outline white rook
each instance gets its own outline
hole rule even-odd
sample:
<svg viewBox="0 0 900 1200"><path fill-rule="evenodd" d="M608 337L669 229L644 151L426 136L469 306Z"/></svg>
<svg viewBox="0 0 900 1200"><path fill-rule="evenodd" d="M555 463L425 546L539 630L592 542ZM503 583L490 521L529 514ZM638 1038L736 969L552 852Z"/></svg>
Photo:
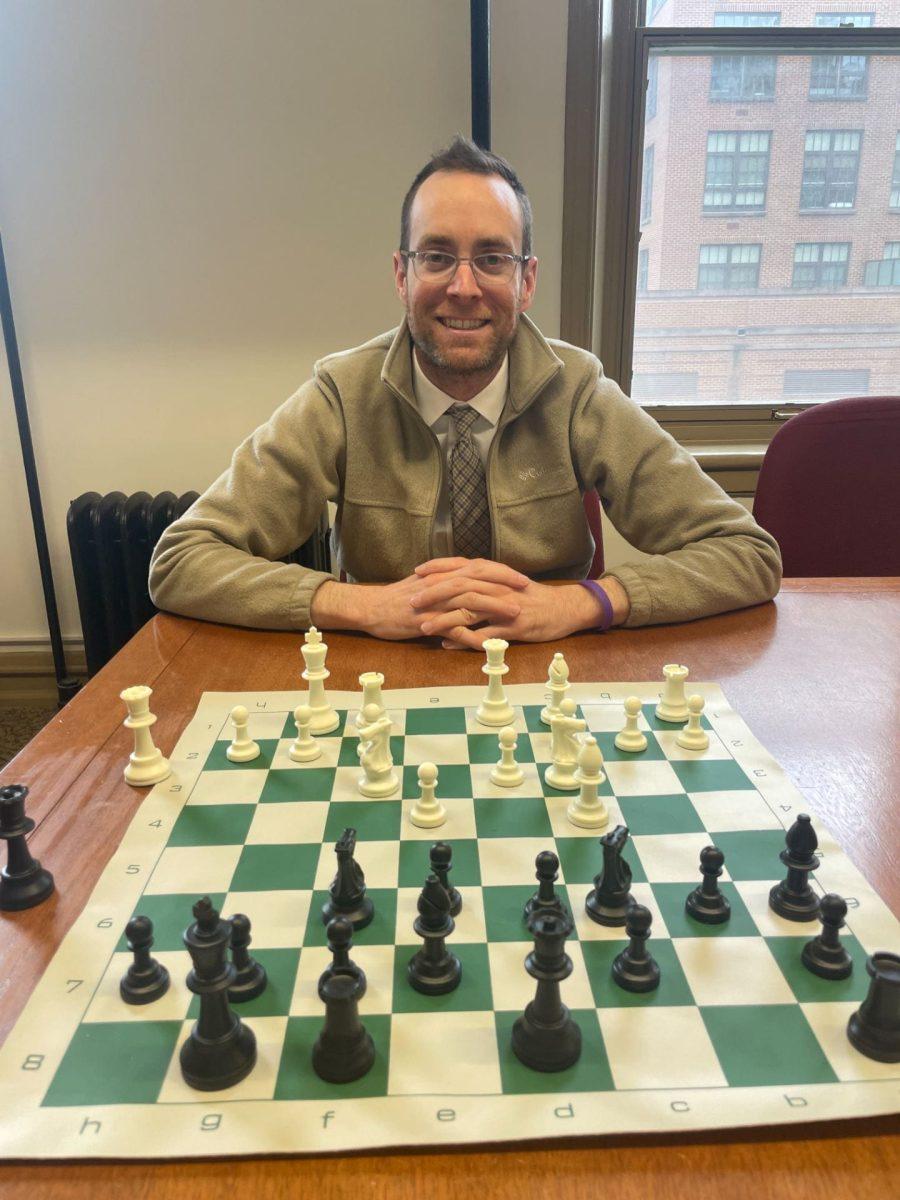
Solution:
<svg viewBox="0 0 900 1200"><path fill-rule="evenodd" d="M690 671L686 666L675 664L666 664L663 668L665 682L662 696L656 707L656 716L661 720L672 723L678 723L686 721L689 715L685 693L685 682Z"/></svg>
<svg viewBox="0 0 900 1200"><path fill-rule="evenodd" d="M509 644L504 640L499 638L486 639L483 646L488 659L481 669L488 676L489 684L486 696L476 712L476 718L482 724L495 727L506 726L514 722L515 714L508 702L502 682L502 677L510 670L504 659Z"/></svg>

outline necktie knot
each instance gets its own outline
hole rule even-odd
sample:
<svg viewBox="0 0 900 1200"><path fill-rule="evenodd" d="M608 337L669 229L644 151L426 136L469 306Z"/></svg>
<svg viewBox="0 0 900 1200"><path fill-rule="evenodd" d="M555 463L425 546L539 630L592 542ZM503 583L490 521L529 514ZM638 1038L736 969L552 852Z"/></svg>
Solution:
<svg viewBox="0 0 900 1200"><path fill-rule="evenodd" d="M455 427L458 438L469 434L473 425L480 415L478 411L467 404L454 403L450 410L450 415Z"/></svg>

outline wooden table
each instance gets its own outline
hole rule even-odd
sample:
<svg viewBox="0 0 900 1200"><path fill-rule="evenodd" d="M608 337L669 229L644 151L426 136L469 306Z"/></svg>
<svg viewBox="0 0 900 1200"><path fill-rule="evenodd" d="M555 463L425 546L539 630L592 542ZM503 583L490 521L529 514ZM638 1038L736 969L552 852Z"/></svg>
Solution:
<svg viewBox="0 0 900 1200"><path fill-rule="evenodd" d="M733 707L781 764L853 860L896 913L900 913L900 744L897 733L900 656L900 580L792 580L774 604L685 625L580 636L561 643L574 681L655 679L665 661L686 661L694 679L720 682ZM900 1121L884 1119L673 1137L598 1138L434 1152L422 1151L331 1157L186 1162L0 1165L0 1196L7 1198L114 1196L198 1199L227 1191L264 1198L296 1192L317 1200L346 1195L372 1197L520 1197L538 1192L555 1200L714 1198L742 1195L783 1200L885 1197L896 1193L900 1174ZM155 739L165 753L171 750L205 690L288 689L300 687L297 634L257 633L158 615L103 669L0 775L0 783L25 783L31 790L29 810L38 823L30 845L57 877L56 897L29 913L3 914L0 947L0 1039L4 1039L35 984L82 907L143 797L122 782L122 769L132 746L118 692L137 681L154 687ZM392 687L481 683L476 656L419 643L374 643L364 636L329 634L330 687L355 690L360 669L378 666ZM517 645L509 649L509 684L545 680L549 647Z"/></svg>

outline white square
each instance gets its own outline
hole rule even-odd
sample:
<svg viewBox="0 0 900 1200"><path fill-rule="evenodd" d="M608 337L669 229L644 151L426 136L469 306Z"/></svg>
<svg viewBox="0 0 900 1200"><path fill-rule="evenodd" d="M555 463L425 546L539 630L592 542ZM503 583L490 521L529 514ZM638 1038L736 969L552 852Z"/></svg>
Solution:
<svg viewBox="0 0 900 1200"><path fill-rule="evenodd" d="M542 763L546 764L552 762L552 745L551 734L549 732L534 732L529 735L533 756L535 763Z"/></svg>
<svg viewBox="0 0 900 1200"><path fill-rule="evenodd" d="M606 761L605 770L615 794L619 796L648 796L684 794L684 788L670 764L661 760L646 760L642 761Z"/></svg>
<svg viewBox="0 0 900 1200"><path fill-rule="evenodd" d="M134 961L134 956L129 952L114 953L108 967L96 990L82 1019L85 1023L104 1022L144 1022L148 1020L185 1020L193 994L187 989L185 981L191 962L186 951L162 951L158 953L151 950L152 955L169 973L169 986L164 995L148 1005L132 1005L122 1000L119 989L120 981Z"/></svg>
<svg viewBox="0 0 900 1200"><path fill-rule="evenodd" d="M727 1082L698 1009L692 1006L648 1007L600 1008L598 1015L611 1070L617 1090L658 1088L727 1087Z"/></svg>
<svg viewBox="0 0 900 1200"><path fill-rule="evenodd" d="M473 799L451 798L443 799L438 796L446 814L446 820L442 825L430 828L424 828L413 824L408 816L416 801L412 799L403 800L400 835L400 841L426 841L431 842L439 840L450 841L458 839L474 839L477 835Z"/></svg>
<svg viewBox="0 0 900 1200"><path fill-rule="evenodd" d="M341 739L327 736L314 739L321 752L318 758L305 762L297 762L290 758L289 750L293 744L293 739L283 739L279 741L272 762L272 770L305 770L313 768L336 768L341 748Z"/></svg>
<svg viewBox="0 0 900 1200"><path fill-rule="evenodd" d="M354 859L363 870L367 888L396 888L399 869L399 841L366 841L360 840L356 843ZM335 878L337 862L333 844L329 843L322 846L318 863L314 886L315 890L327 890Z"/></svg>
<svg viewBox="0 0 900 1200"><path fill-rule="evenodd" d="M255 741L266 740L275 740L281 738L287 719L289 715L287 711L256 711L250 707L249 712L248 732L251 739ZM232 742L234 734L234 727L231 720L229 708L227 717L217 737L218 741Z"/></svg>
<svg viewBox="0 0 900 1200"><path fill-rule="evenodd" d="M579 939L583 941L604 941L627 940L627 935L624 926L605 926L593 921L588 915L584 903L591 890L591 885L582 885L576 888L569 888L569 897L573 907L573 916ZM632 884L631 894L635 902L648 908L652 915L651 938L669 937L668 930L649 884Z"/></svg>
<svg viewBox="0 0 900 1200"><path fill-rule="evenodd" d="M391 1024L391 1045L388 1090L390 1095L499 1094L502 1089L493 1011L470 1012L394 1013Z"/></svg>
<svg viewBox="0 0 900 1200"><path fill-rule="evenodd" d="M588 724L588 729L592 732L617 733L624 729L626 722L626 716L624 708L624 702L598 705L584 704L580 706L582 713ZM646 733L649 729L649 725L642 711L638 715L638 728Z"/></svg>
<svg viewBox="0 0 900 1200"><path fill-rule="evenodd" d="M394 947L385 945L350 947L350 960L366 974L366 991L359 1004L359 1014L391 1014L392 1008ZM328 947L309 946L302 948L290 1009L290 1016L309 1016L323 1018L324 1006L318 994L318 982L323 970L332 962L332 955Z"/></svg>
<svg viewBox="0 0 900 1200"><path fill-rule="evenodd" d="M223 1101L273 1099L287 1025L287 1017L249 1017L241 1019L255 1033L257 1049L257 1062L248 1076L238 1084L214 1094ZM211 1097L210 1093L199 1092L188 1086L181 1073L179 1058L180 1047L188 1038L194 1021L185 1021L180 1038L158 1097L158 1103L195 1103Z"/></svg>
<svg viewBox="0 0 900 1200"><path fill-rule="evenodd" d="M447 947L452 950L454 945L473 943L484 944L487 940L482 892L480 887L460 887L459 891L463 901L462 911L454 918L455 928L447 939ZM415 933L414 923L418 915L417 903L422 889L418 888L401 888L397 890L397 911L395 933L396 945L420 946L423 940Z"/></svg>
<svg viewBox="0 0 900 1200"><path fill-rule="evenodd" d="M227 892L243 849L242 844L229 846L170 847L164 850L153 871L145 889L145 894L186 893L195 893L199 896L217 892Z"/></svg>
<svg viewBox="0 0 900 1200"><path fill-rule="evenodd" d="M721 938L675 938L673 943L697 1005L734 1005L795 1004L795 998L763 938L749 937Z"/></svg>
<svg viewBox="0 0 900 1200"><path fill-rule="evenodd" d="M580 794L574 791L564 795L548 795L545 801L554 837L559 838L579 837L598 838L613 830L617 825L625 823L617 800L611 796L600 796L608 812L608 821L604 827L594 829L577 826L571 823L567 816L568 805ZM598 862L602 858L598 850Z"/></svg>
<svg viewBox="0 0 900 1200"><path fill-rule="evenodd" d="M470 734L498 734L501 727L482 724L476 717L477 705L465 708L466 726L466 732ZM527 733L527 725L522 707L513 705L514 718L510 723L519 735ZM487 693L487 683L485 679L485 696Z"/></svg>
<svg viewBox="0 0 900 1200"><path fill-rule="evenodd" d="M328 802L309 801L266 804L258 805L245 840L247 845L277 845L307 843L321 843L325 828L329 807Z"/></svg>
<svg viewBox="0 0 900 1200"><path fill-rule="evenodd" d="M252 922L252 946L258 949L293 948L301 945L305 933L311 900L311 890L275 891L229 892L226 896L222 911L230 915L238 912L248 914Z"/></svg>
<svg viewBox="0 0 900 1200"><path fill-rule="evenodd" d="M848 1039L846 1031L849 1018L859 1007L859 1002L826 1002L804 1003L800 1006L836 1075L843 1082L889 1079L900 1079L900 1063L885 1063L871 1059L856 1049Z"/></svg>
<svg viewBox="0 0 900 1200"><path fill-rule="evenodd" d="M392 722L391 736L403 736L405 731L406 717L406 709L387 707L386 712ZM350 738L358 738L357 716L359 712L358 706L348 710L347 717L344 728L344 736Z"/></svg>
<svg viewBox="0 0 900 1200"><path fill-rule="evenodd" d="M730 791L690 792L689 799L709 832L778 829L783 827L759 792L746 789Z"/></svg>
<svg viewBox="0 0 900 1200"><path fill-rule="evenodd" d="M268 770L246 770L226 771L213 770L202 773L189 793L188 805L257 804L268 776Z"/></svg>
<svg viewBox="0 0 900 1200"><path fill-rule="evenodd" d="M509 838L500 837L481 839L478 844L482 886L526 884L535 886L535 861L538 854L552 847L549 838ZM560 883L565 881L560 868Z"/></svg>
<svg viewBox="0 0 900 1200"><path fill-rule="evenodd" d="M701 850L710 844L710 837L706 832L658 835L635 835L632 840L648 880L654 883L671 882L680 882L698 884L700 880L699 858ZM730 877L725 864L721 878L727 881Z"/></svg>
<svg viewBox="0 0 900 1200"><path fill-rule="evenodd" d="M774 912L769 906L768 900L773 881L754 881L737 881L735 885L761 935L769 937L774 936L790 936L808 940L816 936L822 928L818 920L807 922L797 922L788 920Z"/></svg>
<svg viewBox="0 0 900 1200"><path fill-rule="evenodd" d="M334 782L330 799L334 801L349 802L371 802L373 798L364 796L359 789L359 782L363 775L362 767L356 766L335 768ZM396 801L401 798L403 766L398 764L394 764L394 772L397 782L397 786L391 794L380 799Z"/></svg>
<svg viewBox="0 0 900 1200"><path fill-rule="evenodd" d="M493 1003L495 1011L522 1011L535 996L536 982L527 972L524 966L525 957L534 949L532 941L491 943L488 947ZM573 973L559 985L562 1001L571 1009L594 1009L594 1000L580 945L576 940L568 940L566 950L573 963Z"/></svg>
<svg viewBox="0 0 900 1200"><path fill-rule="evenodd" d="M678 745L677 740L680 731L672 730L656 730L653 734L669 761L688 761L693 762L731 760L733 756L724 745L716 733L710 730L705 730L709 738L709 746L703 750L686 749Z"/></svg>
<svg viewBox="0 0 900 1200"><path fill-rule="evenodd" d="M472 794L477 798L540 797L543 793L542 783L536 764L526 762L519 764L524 778L522 783L512 787L497 785L491 781L490 774L493 769L493 764L473 764L471 768Z"/></svg>
<svg viewBox="0 0 900 1200"><path fill-rule="evenodd" d="M466 734L422 734L405 736L403 760L405 765L418 765L424 762L430 762L438 765L469 764L468 740Z"/></svg>

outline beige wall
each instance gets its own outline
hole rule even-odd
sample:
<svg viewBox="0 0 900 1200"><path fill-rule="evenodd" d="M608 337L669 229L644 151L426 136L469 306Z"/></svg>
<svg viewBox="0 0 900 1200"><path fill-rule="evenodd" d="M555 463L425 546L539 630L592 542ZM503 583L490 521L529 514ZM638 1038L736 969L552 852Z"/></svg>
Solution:
<svg viewBox="0 0 900 1200"><path fill-rule="evenodd" d="M397 322L389 268L404 187L430 152L470 125L468 0L9 0L0 7L0 216L64 633L80 634L65 533L66 504L81 491L201 489L223 469L234 446L307 376L316 356L352 345ZM534 199L540 278L533 314L548 335L558 334L566 0L493 0L493 146L514 161ZM4 367L0 389L0 640L45 637L46 627L9 386Z"/></svg>

